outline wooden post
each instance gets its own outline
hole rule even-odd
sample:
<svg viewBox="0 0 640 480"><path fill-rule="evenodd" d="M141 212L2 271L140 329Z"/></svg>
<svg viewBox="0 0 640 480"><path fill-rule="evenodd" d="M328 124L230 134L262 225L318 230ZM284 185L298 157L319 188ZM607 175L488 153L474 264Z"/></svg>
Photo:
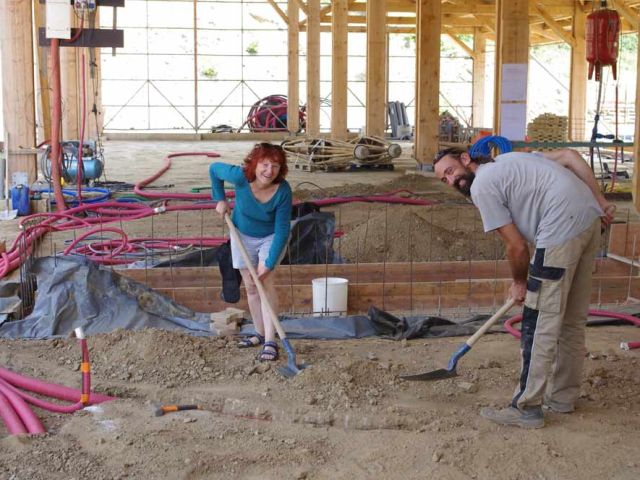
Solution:
<svg viewBox="0 0 640 480"><path fill-rule="evenodd" d="M331 137L341 140L347 140L348 136L347 123L347 90L348 30L347 18L348 14L348 5L347 0L334 0L332 11L332 84Z"/></svg>
<svg viewBox="0 0 640 480"><path fill-rule="evenodd" d="M368 0L366 4L367 24L367 55L366 78L366 98L365 102L366 114L366 135L383 137L385 128L386 100L385 92L386 88L386 19L386 0Z"/></svg>
<svg viewBox="0 0 640 480"><path fill-rule="evenodd" d="M485 82L486 52L486 35L482 32L480 28L474 28L474 40L473 47L474 53L472 87L472 126L477 127L484 127Z"/></svg>
<svg viewBox="0 0 640 480"><path fill-rule="evenodd" d="M417 0L417 4L416 67L416 109L414 155L417 161L426 169L432 169L433 158L438 149L439 131L439 97L440 63L441 11L441 2L428 0Z"/></svg>
<svg viewBox="0 0 640 480"><path fill-rule="evenodd" d="M586 17L583 5L582 7L577 1L574 6L573 29L573 35L575 39L575 45L572 49L570 77L569 104L569 117L568 121L569 129L569 140L574 141L581 141L585 139L585 126L587 87L587 81L588 67L586 59L585 27Z"/></svg>
<svg viewBox="0 0 640 480"><path fill-rule="evenodd" d="M494 129L495 134L502 134L513 140L523 140L526 133L526 101L528 70L529 46L529 0L496 0L497 23L496 64L496 71Z"/></svg>
<svg viewBox="0 0 640 480"><path fill-rule="evenodd" d="M0 4L0 48L2 48L3 102L3 115L6 135L8 135L10 152L21 147L34 149L36 136L35 128L35 99L33 53L32 3L24 0L3 0ZM37 166L35 155L18 155L9 152L7 159L7 173L10 184L14 172L27 172L29 184L36 180Z"/></svg>
<svg viewBox="0 0 640 480"><path fill-rule="evenodd" d="M315 137L319 136L320 126L320 17L319 13L320 9L320 0L308 0L307 5L308 14L307 35L307 87L306 132L308 136Z"/></svg>
<svg viewBox="0 0 640 480"><path fill-rule="evenodd" d="M634 167L634 171L632 179L632 192L633 202L636 212L640 212L640 183L639 179L640 173L640 121L637 113L635 116L635 121L634 136L635 140L633 148ZM635 111L640 113L640 78L636 78L636 90ZM640 50L637 54L637 71L640 72ZM640 28L638 34L640 38Z"/></svg>
<svg viewBox="0 0 640 480"><path fill-rule="evenodd" d="M50 95L48 79L48 66L47 68L48 48L36 46L37 56L38 82L36 98L41 99L36 104L37 110L36 117L39 121L39 126L37 130L37 143L51 138ZM34 18L36 31L41 27L45 27L44 18L44 14L45 4L41 4L38 0L34 0Z"/></svg>
<svg viewBox="0 0 640 480"><path fill-rule="evenodd" d="M300 128L299 121L299 8L296 0L288 0L287 8L288 24L288 93L287 116L287 129L290 135L295 135Z"/></svg>

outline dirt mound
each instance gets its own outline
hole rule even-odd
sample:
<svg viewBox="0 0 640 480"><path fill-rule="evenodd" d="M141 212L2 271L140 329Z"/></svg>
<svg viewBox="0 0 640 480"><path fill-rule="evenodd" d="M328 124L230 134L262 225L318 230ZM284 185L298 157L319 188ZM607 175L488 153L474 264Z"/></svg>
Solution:
<svg viewBox="0 0 640 480"><path fill-rule="evenodd" d="M347 232L340 240L340 253L349 262L372 262L449 261L473 259L482 260L492 260L503 256L502 244L492 235L484 235L475 210L469 207L422 207L394 205L392 206L376 206L375 212L371 210L362 222Z"/></svg>

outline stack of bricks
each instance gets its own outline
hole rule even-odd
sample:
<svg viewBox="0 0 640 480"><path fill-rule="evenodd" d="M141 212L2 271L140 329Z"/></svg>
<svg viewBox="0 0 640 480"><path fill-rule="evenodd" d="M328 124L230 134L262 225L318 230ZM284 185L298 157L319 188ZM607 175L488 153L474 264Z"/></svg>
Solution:
<svg viewBox="0 0 640 480"><path fill-rule="evenodd" d="M211 329L216 331L221 336L230 336L238 333L246 311L232 307L228 307L224 310L219 312L210 313L211 322L210 325Z"/></svg>
<svg viewBox="0 0 640 480"><path fill-rule="evenodd" d="M560 116L550 113L543 113L530 122L527 127L527 134L529 141L536 142L567 142L568 138L568 117L564 116ZM547 150L545 149L536 149L539 150Z"/></svg>

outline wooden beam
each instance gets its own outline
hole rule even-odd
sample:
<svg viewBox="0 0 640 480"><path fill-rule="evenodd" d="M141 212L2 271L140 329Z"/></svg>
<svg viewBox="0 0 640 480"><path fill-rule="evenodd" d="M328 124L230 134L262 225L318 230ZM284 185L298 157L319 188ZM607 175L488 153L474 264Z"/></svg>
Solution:
<svg viewBox="0 0 640 480"><path fill-rule="evenodd" d="M447 34L468 56L473 59L475 56L474 50L469 47L466 43L459 39L457 35L448 28L443 28L443 32Z"/></svg>
<svg viewBox="0 0 640 480"><path fill-rule="evenodd" d="M580 5L576 4L574 16L573 33L575 40L575 44L572 48L571 55L570 81L569 96L569 116L568 120L569 140L574 141L581 141L586 139L585 130L586 120L587 82L588 65L586 59L585 25L586 17L584 10Z"/></svg>
<svg viewBox="0 0 640 480"><path fill-rule="evenodd" d="M636 30L640 28L640 18L637 13L629 8L623 0L610 0L610 7L618 11L624 19L628 21L631 25Z"/></svg>
<svg viewBox="0 0 640 480"><path fill-rule="evenodd" d="M566 43L570 45L571 47L575 47L576 43L575 38L556 22L552 16L544 9L542 5L537 3L535 6L536 10L544 20L547 25Z"/></svg>
<svg viewBox="0 0 640 480"><path fill-rule="evenodd" d="M418 24L416 43L416 109L414 155L417 162L428 169L432 169L433 159L438 148L439 130L439 93L440 71L441 3L437 1L425 0L416 0Z"/></svg>
<svg viewBox="0 0 640 480"><path fill-rule="evenodd" d="M472 84L472 124L475 128L484 126L484 113L485 91L486 59L486 34L477 29L474 35L474 52L473 61Z"/></svg>
<svg viewBox="0 0 640 480"><path fill-rule="evenodd" d="M366 118L366 132L368 136L384 137L386 114L386 33L385 24L386 6L384 0L367 0L367 48L366 71L366 98L365 102Z"/></svg>
<svg viewBox="0 0 640 480"><path fill-rule="evenodd" d="M332 91L331 114L331 129L332 137L341 140L347 140L348 136L347 121L347 116L348 110L347 106L348 58L348 26L346 21L348 13L348 0L333 0L332 21Z"/></svg>
<svg viewBox="0 0 640 480"><path fill-rule="evenodd" d="M36 155L17 155L13 152L20 148L34 148L36 144L35 117L35 97L33 51L32 3L24 0L5 0L0 3L0 46L2 54L1 72L3 76L2 89L5 132L8 137L10 150L7 155L7 167L6 174L11 185L12 174L16 172L26 172L30 186L37 179ZM45 116L51 112L43 112Z"/></svg>
<svg viewBox="0 0 640 480"><path fill-rule="evenodd" d="M308 4L305 4L303 0L294 0L298 6L308 18L309 14L309 11L307 5Z"/></svg>
<svg viewBox="0 0 640 480"><path fill-rule="evenodd" d="M268 2L273 8L276 12L287 25L289 24L289 20L287 16L282 10L275 2L274 0L267 0Z"/></svg>
<svg viewBox="0 0 640 480"><path fill-rule="evenodd" d="M288 31L288 93L287 116L287 129L290 134L295 134L300 130L299 117L299 29L298 25L299 9L297 2L294 0L288 0L287 9L288 18L290 19Z"/></svg>
<svg viewBox="0 0 640 480"><path fill-rule="evenodd" d="M307 16L308 20L307 31L307 85L306 134L313 137L318 136L320 129L320 29L319 20L320 0L308 0L307 6L308 12Z"/></svg>
<svg viewBox="0 0 640 480"><path fill-rule="evenodd" d="M328 15L328 14L332 12L333 5L330 3L331 4L327 5L320 10L320 14L321 24L324 20ZM308 19L304 19L300 21L300 26L302 26L306 24ZM332 20L327 20L330 21Z"/></svg>

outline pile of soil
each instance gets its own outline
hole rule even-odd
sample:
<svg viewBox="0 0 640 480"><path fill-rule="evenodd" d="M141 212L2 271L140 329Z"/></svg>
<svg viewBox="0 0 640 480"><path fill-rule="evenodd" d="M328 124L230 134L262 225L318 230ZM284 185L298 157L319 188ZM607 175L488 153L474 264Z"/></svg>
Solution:
<svg viewBox="0 0 640 480"><path fill-rule="evenodd" d="M504 258L504 250L501 242L496 238L495 234L485 235L475 209L467 206L453 207L432 206L426 207L393 205L389 206L376 206L375 211L370 210L362 222L345 233L339 242L341 256L350 263L363 262L392 262L459 261L471 259L478 260L491 260Z"/></svg>

